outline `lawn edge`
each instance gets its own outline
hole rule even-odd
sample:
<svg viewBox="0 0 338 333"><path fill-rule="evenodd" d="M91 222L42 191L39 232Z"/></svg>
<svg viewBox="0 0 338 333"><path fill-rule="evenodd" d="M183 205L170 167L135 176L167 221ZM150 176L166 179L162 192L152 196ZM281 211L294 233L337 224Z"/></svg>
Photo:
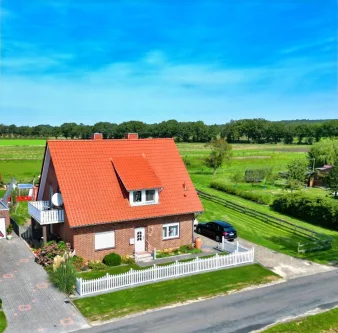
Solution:
<svg viewBox="0 0 338 333"><path fill-rule="evenodd" d="M94 326L98 326L119 321L122 320L136 317L150 313L178 307L184 306L195 303L213 299L220 297L230 296L231 295L247 291L263 288L283 283L288 282L284 278L272 271L276 276L277 280L270 282L257 284L253 284L245 287L241 289L235 289L224 293L220 293L215 295L202 297L195 299L188 300L184 302L172 303L166 306L152 308L148 310L139 312L135 312L127 315L106 320L94 320L92 321L88 318L84 316L73 302L77 299L72 300L73 306L75 306L77 309L86 320L89 325ZM94 297L95 295L91 296Z"/></svg>
<svg viewBox="0 0 338 333"><path fill-rule="evenodd" d="M267 330L276 326L284 324L290 323L299 319L310 317L324 313L338 308L338 305L328 309L322 309L316 308L305 313L300 315L291 317L287 317L267 326L258 330L253 331L252 333L263 333Z"/></svg>

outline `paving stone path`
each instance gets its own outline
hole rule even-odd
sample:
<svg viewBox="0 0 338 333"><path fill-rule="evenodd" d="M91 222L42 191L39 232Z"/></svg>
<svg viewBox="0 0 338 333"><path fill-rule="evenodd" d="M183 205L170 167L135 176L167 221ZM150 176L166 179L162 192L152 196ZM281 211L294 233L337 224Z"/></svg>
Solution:
<svg viewBox="0 0 338 333"><path fill-rule="evenodd" d="M331 271L337 269L337 268L325 265L318 264L311 261L294 258L294 257L271 250L265 247L261 246L240 238L238 238L239 243L247 248L255 247L255 260L273 271L281 276L286 280L315 274L325 272ZM213 240L201 235L195 234L196 238L198 236L202 238L202 244L210 246L215 246L218 244Z"/></svg>
<svg viewBox="0 0 338 333"><path fill-rule="evenodd" d="M43 268L35 263L33 254L24 241L15 235L12 240L0 239L0 297L3 302L3 306L8 322L8 326L5 333L50 333L69 332L81 329L89 326L85 320L73 305L69 302L67 297L50 285L47 274Z"/></svg>

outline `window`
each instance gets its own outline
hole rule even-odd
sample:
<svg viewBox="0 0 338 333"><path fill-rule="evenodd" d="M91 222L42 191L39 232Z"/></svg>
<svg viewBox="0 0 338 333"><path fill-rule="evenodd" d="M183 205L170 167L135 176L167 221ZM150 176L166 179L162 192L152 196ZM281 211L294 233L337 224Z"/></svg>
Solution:
<svg viewBox="0 0 338 333"><path fill-rule="evenodd" d="M95 233L95 250L98 250L110 248L114 248L115 246L115 231L111 231L107 232Z"/></svg>
<svg viewBox="0 0 338 333"><path fill-rule="evenodd" d="M149 202L155 201L155 190L146 190L146 201Z"/></svg>
<svg viewBox="0 0 338 333"><path fill-rule="evenodd" d="M142 235L142 231L138 231L137 233L136 240L138 241L142 241L143 239Z"/></svg>
<svg viewBox="0 0 338 333"><path fill-rule="evenodd" d="M129 194L129 202L131 206L149 205L154 204L158 204L159 202L159 189L147 189L149 190L144 190L130 191Z"/></svg>
<svg viewBox="0 0 338 333"><path fill-rule="evenodd" d="M142 192L140 191L134 191L133 194L133 201L136 202L141 202L142 200Z"/></svg>
<svg viewBox="0 0 338 333"><path fill-rule="evenodd" d="M162 237L163 239L167 239L178 238L179 236L179 223L173 223L171 224L164 224L162 228Z"/></svg>

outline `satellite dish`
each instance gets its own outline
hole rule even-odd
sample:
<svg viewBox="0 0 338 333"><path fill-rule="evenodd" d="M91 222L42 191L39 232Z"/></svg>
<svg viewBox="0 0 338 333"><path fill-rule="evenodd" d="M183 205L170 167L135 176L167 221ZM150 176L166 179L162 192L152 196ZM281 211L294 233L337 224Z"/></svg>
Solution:
<svg viewBox="0 0 338 333"><path fill-rule="evenodd" d="M52 203L53 205L58 207L63 205L63 201L62 197L60 193L55 193L52 197Z"/></svg>

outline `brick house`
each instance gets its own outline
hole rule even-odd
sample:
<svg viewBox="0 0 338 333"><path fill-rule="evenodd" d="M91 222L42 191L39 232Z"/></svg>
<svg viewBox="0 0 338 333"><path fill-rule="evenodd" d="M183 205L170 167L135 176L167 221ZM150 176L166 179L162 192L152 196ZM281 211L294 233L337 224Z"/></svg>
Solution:
<svg viewBox="0 0 338 333"><path fill-rule="evenodd" d="M0 240L6 238L6 230L10 223L10 219L9 210L7 206L0 200Z"/></svg>
<svg viewBox="0 0 338 333"><path fill-rule="evenodd" d="M193 243L193 222L195 214L202 212L203 208L173 139L138 139L138 134L128 134L125 139L103 140L101 134L95 133L91 140L51 140L47 141L37 197L37 201L29 203L29 212L32 218L33 230L42 229L43 239L48 241L56 234L72 245L78 255L91 260L101 260L107 253L114 252L123 255L148 252L158 249L173 248Z"/></svg>

